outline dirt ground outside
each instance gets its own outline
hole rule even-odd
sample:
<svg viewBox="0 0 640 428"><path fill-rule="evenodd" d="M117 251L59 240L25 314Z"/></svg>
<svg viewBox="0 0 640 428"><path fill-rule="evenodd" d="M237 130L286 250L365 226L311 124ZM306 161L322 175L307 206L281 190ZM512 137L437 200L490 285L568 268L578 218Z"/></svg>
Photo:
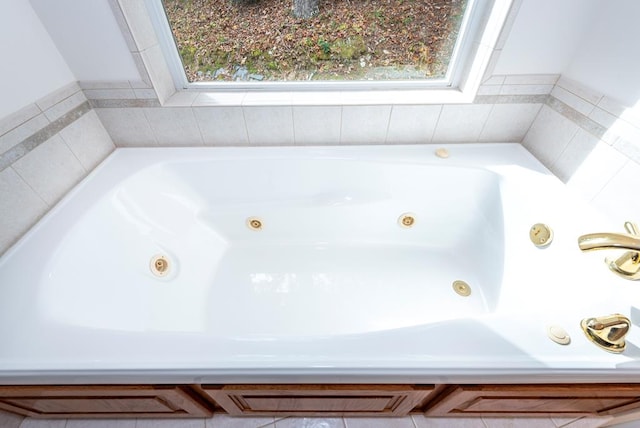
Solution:
<svg viewBox="0 0 640 428"><path fill-rule="evenodd" d="M292 0L164 0L165 7L189 81L264 81L351 80L397 80L441 78L445 75L468 0L319 0L319 15L306 19L296 19L291 12Z"/></svg>

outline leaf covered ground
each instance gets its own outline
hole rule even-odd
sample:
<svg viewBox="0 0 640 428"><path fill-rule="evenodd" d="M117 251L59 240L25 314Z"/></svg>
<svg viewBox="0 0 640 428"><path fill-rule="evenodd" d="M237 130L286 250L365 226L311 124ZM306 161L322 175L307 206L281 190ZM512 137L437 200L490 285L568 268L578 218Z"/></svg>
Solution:
<svg viewBox="0 0 640 428"><path fill-rule="evenodd" d="M436 78L444 76L466 5L466 0L319 0L319 15L309 19L297 19L291 14L292 0L164 0L165 7L189 81L220 80L238 80L238 70L245 71L243 79L292 81L301 80L350 80Z"/></svg>

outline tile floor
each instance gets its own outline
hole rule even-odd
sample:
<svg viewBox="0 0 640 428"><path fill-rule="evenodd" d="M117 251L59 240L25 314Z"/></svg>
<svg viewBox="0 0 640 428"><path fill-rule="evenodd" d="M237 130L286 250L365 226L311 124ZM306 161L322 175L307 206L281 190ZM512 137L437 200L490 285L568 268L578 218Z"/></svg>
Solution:
<svg viewBox="0 0 640 428"><path fill-rule="evenodd" d="M132 419L110 420L80 420L76 419L62 420L48 420L25 418L18 428L448 428L587 428L595 428L604 426L609 418L451 418L429 418L419 415L401 418L279 418L267 417L233 418L223 415L217 415L209 419Z"/></svg>

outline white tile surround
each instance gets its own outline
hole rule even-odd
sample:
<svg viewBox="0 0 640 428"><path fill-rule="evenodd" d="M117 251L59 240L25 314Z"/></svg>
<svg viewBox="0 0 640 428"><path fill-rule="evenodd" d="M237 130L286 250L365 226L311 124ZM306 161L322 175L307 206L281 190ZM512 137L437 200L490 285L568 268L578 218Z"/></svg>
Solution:
<svg viewBox="0 0 640 428"><path fill-rule="evenodd" d="M262 417L232 417L216 414L210 419L146 419L94 420L71 419L67 420L53 420L25 418L20 425L10 428L199 428L593 428L604 427L611 417L570 418L430 418L419 415L414 415L401 418L308 418L296 417L284 418Z"/></svg>
<svg viewBox="0 0 640 428"><path fill-rule="evenodd" d="M637 108L629 108L604 95L562 77L553 88L550 96L521 143L569 187L582 196L622 228L623 223L628 220L640 222L640 201L636 196L640 182L640 112Z"/></svg>
<svg viewBox="0 0 640 428"><path fill-rule="evenodd" d="M69 85L0 121L0 189L3 206L18 208L6 210L0 234L0 252L4 251L76 183L116 147L272 145L398 144L461 142L521 142L560 178L618 222L623 218L633 219L640 208L638 198L620 198L632 183L638 182L640 171L640 115L609 98L556 75L531 75L527 76L493 76L485 80L473 104L332 105L311 96L305 101L293 95L290 105L259 106L244 94L227 93L220 95L184 93L178 95L180 107L170 105L161 107L156 98L122 98L123 91L133 90L130 82Z"/></svg>
<svg viewBox="0 0 640 428"><path fill-rule="evenodd" d="M86 97L78 84L74 83L59 89L30 105L0 120L0 214L0 255L10 247L75 185L100 163L116 147L95 112L91 110Z"/></svg>
<svg viewBox="0 0 640 428"><path fill-rule="evenodd" d="M279 145L393 144L464 142L517 142L522 140L549 94L537 93L542 89L550 91L551 85L507 85L508 87L523 86L533 90L533 94L499 94L478 96L474 104L384 104L344 105L320 104L260 105L224 93L214 99L210 93L202 103L195 97L181 94L181 105L149 106L154 100L144 103L137 99L91 99L91 104L118 147L144 147L190 145L194 146Z"/></svg>

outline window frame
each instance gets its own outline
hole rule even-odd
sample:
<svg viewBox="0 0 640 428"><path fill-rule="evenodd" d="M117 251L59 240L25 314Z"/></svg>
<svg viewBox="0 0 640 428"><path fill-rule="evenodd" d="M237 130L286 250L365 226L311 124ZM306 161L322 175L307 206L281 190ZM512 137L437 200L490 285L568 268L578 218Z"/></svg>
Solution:
<svg viewBox="0 0 640 428"><path fill-rule="evenodd" d="M280 104L287 104L293 95L311 93L317 95L313 98L320 104L375 104L392 102L396 104L434 103L465 103L472 102L487 68L514 0L469 0L445 79L386 81L311 81L306 82L278 81L248 82L189 82L186 75L170 25L161 0L144 0L149 16L177 92L234 93L254 94L258 104L262 104L261 97ZM335 101L339 94L339 102Z"/></svg>

